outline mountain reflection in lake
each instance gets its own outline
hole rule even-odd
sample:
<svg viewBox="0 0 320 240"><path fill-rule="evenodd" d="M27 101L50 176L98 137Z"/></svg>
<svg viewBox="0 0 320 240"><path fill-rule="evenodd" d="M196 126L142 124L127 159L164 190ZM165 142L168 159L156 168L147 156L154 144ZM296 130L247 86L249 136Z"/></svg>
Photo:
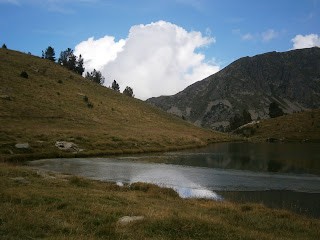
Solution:
<svg viewBox="0 0 320 240"><path fill-rule="evenodd" d="M205 148L177 153L173 152L165 155L168 161L173 164L214 168L231 169L256 171L269 172L278 172L299 174L303 173L307 173L320 175L320 143L314 143L303 144L299 143L222 143L220 144L213 144Z"/></svg>

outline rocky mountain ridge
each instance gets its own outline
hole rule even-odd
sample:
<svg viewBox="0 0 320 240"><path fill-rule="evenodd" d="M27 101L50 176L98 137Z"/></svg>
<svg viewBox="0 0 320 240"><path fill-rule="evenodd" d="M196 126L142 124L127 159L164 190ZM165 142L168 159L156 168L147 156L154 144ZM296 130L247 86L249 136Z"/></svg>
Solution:
<svg viewBox="0 0 320 240"><path fill-rule="evenodd" d="M277 102L285 113L292 113L320 107L320 48L315 47L306 49L293 50L286 52L271 52L251 57L245 57L235 61L217 73L191 85L182 91L172 96L164 96L147 99L148 102L169 112L182 117L198 126L222 130L229 125L229 119L237 113L241 113L246 108L251 114L253 119L262 118L260 119L268 118L268 107L271 102Z"/></svg>

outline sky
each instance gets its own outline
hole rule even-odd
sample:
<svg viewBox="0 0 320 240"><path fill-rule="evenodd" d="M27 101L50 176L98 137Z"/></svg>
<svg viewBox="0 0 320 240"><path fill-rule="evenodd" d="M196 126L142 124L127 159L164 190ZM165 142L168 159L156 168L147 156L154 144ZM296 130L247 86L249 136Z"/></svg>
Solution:
<svg viewBox="0 0 320 240"><path fill-rule="evenodd" d="M162 95L172 95L182 90L191 84L217 72L239 58L274 51L282 52L295 49L320 46L320 0L130 0L0 0L0 45L5 44L10 49L28 53L38 56L49 46L53 47L58 59L61 51L72 48L77 56L82 55L86 71L99 70L105 78L105 85L110 86L115 79L118 83L122 92L127 85L132 88L136 98L144 100Z"/></svg>

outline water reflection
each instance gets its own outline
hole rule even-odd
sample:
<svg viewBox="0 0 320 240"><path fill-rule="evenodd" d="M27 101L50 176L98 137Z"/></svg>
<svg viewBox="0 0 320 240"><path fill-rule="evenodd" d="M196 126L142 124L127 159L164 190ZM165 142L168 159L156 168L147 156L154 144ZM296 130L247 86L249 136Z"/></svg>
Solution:
<svg viewBox="0 0 320 240"><path fill-rule="evenodd" d="M35 161L28 163L32 167L78 175L97 180L115 182L119 185L130 184L137 182L143 182L156 184L160 186L172 188L183 198L190 198L194 197L241 202L261 202L268 206L276 208L283 208L317 217L320 217L320 205L318 201L320 197L320 144L271 144L229 143L227 144L216 144L206 148L191 151L168 153L157 156L122 157L111 159L104 158L82 159L52 159ZM140 160L154 158L166 162L166 164L160 164L137 162L131 160Z"/></svg>
<svg viewBox="0 0 320 240"><path fill-rule="evenodd" d="M197 183L192 180L197 177L190 177L183 169L187 167L159 164L137 163L116 159L97 159L52 159L35 161L29 162L29 165L36 168L60 172L77 175L96 180L116 182L118 186L123 186L125 184L130 184L138 182L150 183L155 184L161 187L173 188L182 198L204 198L218 200L218 201L223 199L214 192L201 184L201 181Z"/></svg>
<svg viewBox="0 0 320 240"><path fill-rule="evenodd" d="M205 148L177 153L167 153L165 157L169 163L181 165L198 166L213 168L231 169L257 171L268 172L276 172L301 174L306 174L307 173L320 175L320 144L318 143L307 144L295 143L278 144L266 143L226 143L222 144L215 144Z"/></svg>

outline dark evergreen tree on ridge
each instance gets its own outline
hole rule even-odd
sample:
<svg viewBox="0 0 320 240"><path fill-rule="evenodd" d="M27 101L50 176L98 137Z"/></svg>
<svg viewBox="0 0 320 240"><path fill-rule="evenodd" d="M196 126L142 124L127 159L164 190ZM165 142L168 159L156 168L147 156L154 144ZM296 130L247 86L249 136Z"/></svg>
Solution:
<svg viewBox="0 0 320 240"><path fill-rule="evenodd" d="M3 43L2 48L7 49L7 47L5 43L4 45Z"/></svg>
<svg viewBox="0 0 320 240"><path fill-rule="evenodd" d="M54 62L56 61L55 57L55 53L54 49L50 46L45 50L45 52L42 51L42 58L47 59L48 59Z"/></svg>
<svg viewBox="0 0 320 240"><path fill-rule="evenodd" d="M84 59L83 59L81 54L80 53L78 61L76 63L76 67L75 71L79 74L82 75L85 70L84 65Z"/></svg>
<svg viewBox="0 0 320 240"><path fill-rule="evenodd" d="M85 78L86 78L93 82L97 83L101 85L103 85L105 79L102 75L100 71L97 71L95 68L91 73L87 72Z"/></svg>
<svg viewBox="0 0 320 240"><path fill-rule="evenodd" d="M281 116L285 115L284 114L283 110L280 108L277 102L272 102L271 104L270 102L269 109L269 114L270 118L275 118Z"/></svg>
<svg viewBox="0 0 320 240"><path fill-rule="evenodd" d="M134 97L133 93L133 89L130 87L128 86L124 89L123 94L129 96L130 97Z"/></svg>
<svg viewBox="0 0 320 240"><path fill-rule="evenodd" d="M117 84L116 80L114 80L111 87L113 90L120 92L120 87L118 83Z"/></svg>
<svg viewBox="0 0 320 240"><path fill-rule="evenodd" d="M82 75L85 69L83 65L83 59L81 55L79 56L79 60L77 60L77 58L74 54L72 49L70 48L69 48L66 50L61 52L60 54L60 58L58 59L58 63L63 66L64 66L70 70L71 70L81 75Z"/></svg>

